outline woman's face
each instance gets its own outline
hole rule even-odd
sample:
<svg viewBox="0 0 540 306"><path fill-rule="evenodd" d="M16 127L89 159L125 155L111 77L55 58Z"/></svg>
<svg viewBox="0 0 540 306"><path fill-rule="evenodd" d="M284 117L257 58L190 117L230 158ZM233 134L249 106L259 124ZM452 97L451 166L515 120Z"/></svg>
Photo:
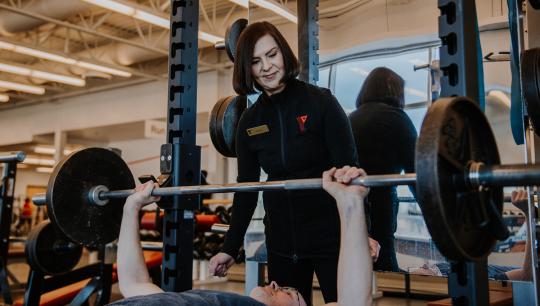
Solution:
<svg viewBox="0 0 540 306"><path fill-rule="evenodd" d="M275 94L281 92L285 86L281 81L284 76L284 63L282 54L280 49L273 37L267 34L259 39L256 43L254 49L251 69L252 75L255 80L264 91L269 95Z"/></svg>

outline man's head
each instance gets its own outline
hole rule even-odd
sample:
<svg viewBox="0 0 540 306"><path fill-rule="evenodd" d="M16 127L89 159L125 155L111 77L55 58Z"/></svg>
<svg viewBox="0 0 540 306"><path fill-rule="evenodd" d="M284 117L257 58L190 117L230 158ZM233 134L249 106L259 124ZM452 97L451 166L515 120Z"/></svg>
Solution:
<svg viewBox="0 0 540 306"><path fill-rule="evenodd" d="M296 289L288 287L280 287L276 282L272 282L268 285L263 287L262 286L256 287L251 291L250 296L254 299L269 306L307 306L307 305L300 293Z"/></svg>

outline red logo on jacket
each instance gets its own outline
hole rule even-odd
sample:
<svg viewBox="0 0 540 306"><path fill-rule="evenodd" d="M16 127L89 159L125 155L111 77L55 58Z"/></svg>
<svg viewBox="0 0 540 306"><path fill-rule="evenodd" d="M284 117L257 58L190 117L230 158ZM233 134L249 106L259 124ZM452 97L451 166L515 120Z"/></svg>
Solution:
<svg viewBox="0 0 540 306"><path fill-rule="evenodd" d="M299 126L300 131L303 132L305 131L305 123L307 122L308 116L309 115L301 115L296 118Z"/></svg>

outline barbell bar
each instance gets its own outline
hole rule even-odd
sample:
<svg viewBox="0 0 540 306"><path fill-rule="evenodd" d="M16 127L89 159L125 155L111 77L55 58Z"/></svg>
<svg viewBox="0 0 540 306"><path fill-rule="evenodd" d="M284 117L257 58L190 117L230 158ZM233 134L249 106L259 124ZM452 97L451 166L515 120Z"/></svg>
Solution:
<svg viewBox="0 0 540 306"><path fill-rule="evenodd" d="M22 151L18 151L16 152L0 152L0 163L15 162L22 162L24 161L26 157L26 153Z"/></svg>
<svg viewBox="0 0 540 306"><path fill-rule="evenodd" d="M316 179L302 179L259 182L252 182L225 184L201 185L190 186L168 187L159 188L152 191L152 196L160 196L164 197L171 196L199 194L241 192L252 192L276 190L305 190L322 189L322 179L314 178ZM351 184L369 187L391 186L398 185L407 185L414 184L416 178L416 174L405 174L401 175L375 175L358 178L352 181ZM91 204L98 205L106 205L109 199L124 199L135 193L133 189L109 191L106 186L98 185L89 189L87 196ZM46 194L39 194L32 197L32 200L35 205L46 205Z"/></svg>
<svg viewBox="0 0 540 306"><path fill-rule="evenodd" d="M416 147L415 164L416 174L370 175L354 180L353 184L375 187L415 184L417 199L432 238L442 254L452 260L478 260L486 258L496 241L508 237L508 232L502 219L503 186L528 186L540 184L540 165L501 165L495 140L487 119L473 100L462 97L440 99L430 107L424 119ZM45 203L52 222L72 241L89 246L96 246L114 241L118 237L125 199L134 192L135 183L129 167L115 152L101 148L87 148L71 154L57 164L50 178L46 196L35 197L35 202L41 204ZM322 179L308 179L216 185L166 187L154 190L154 196L169 196L229 192L248 192L278 190L294 192L298 190L322 188ZM185 173L186 177L194 177Z"/></svg>
<svg viewBox="0 0 540 306"><path fill-rule="evenodd" d="M251 182L224 184L166 187L153 190L151 195L163 197L184 195L241 192L253 192L277 190L307 190L322 189L322 179L316 178L312 179L300 179L260 182ZM482 186L520 186L540 184L540 165L517 165L485 166L480 163L472 163L468 173L465 177L464 183L470 188L478 188ZM416 174L390 174L388 175L370 175L352 180L350 185L360 185L368 187L378 187L402 185L412 185L416 183ZM125 199L136 192L132 189L110 191L104 184L90 188L87 195L89 202L95 205L106 205L109 199ZM46 194L39 194L32 197L34 205L46 205Z"/></svg>

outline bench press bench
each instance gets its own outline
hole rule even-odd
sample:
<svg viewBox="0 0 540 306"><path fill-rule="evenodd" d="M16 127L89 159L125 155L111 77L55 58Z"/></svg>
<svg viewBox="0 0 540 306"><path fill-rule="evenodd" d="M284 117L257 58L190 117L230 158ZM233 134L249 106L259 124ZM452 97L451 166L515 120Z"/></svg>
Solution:
<svg viewBox="0 0 540 306"><path fill-rule="evenodd" d="M41 297L39 305L42 306L56 306L69 304L88 283L91 279L89 278L75 283L43 294ZM160 267L162 262L162 252L154 251L144 251L145 262L148 270L151 270ZM118 280L117 269L117 265L113 264L112 283L116 283ZM13 306L20 306L24 305L23 297L14 302Z"/></svg>

